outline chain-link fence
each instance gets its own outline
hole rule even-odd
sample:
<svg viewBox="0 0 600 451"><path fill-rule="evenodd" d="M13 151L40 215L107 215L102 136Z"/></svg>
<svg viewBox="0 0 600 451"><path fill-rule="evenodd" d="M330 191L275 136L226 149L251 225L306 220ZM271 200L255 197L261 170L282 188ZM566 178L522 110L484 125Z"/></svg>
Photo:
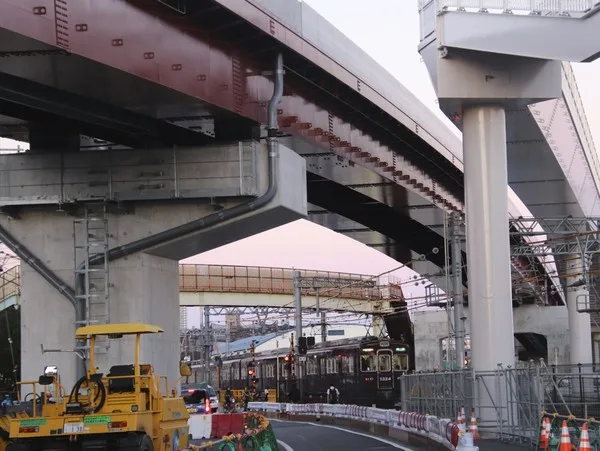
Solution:
<svg viewBox="0 0 600 451"><path fill-rule="evenodd" d="M600 417L600 367L589 365L546 366L543 362L533 362L528 365L516 368L499 368L495 371L487 372L480 372L469 370L410 374L403 377L402 398L402 410L434 415L440 418L456 418L459 411L464 407L467 424L473 408L481 430L491 432L503 439L508 439L522 442L535 443L538 439L540 419L542 411L580 418Z"/></svg>

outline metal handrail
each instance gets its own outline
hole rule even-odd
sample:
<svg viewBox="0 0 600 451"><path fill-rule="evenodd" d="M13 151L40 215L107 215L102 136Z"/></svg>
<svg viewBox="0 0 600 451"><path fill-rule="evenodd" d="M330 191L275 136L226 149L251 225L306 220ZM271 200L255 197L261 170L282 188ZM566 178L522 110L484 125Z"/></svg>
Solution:
<svg viewBox="0 0 600 451"><path fill-rule="evenodd" d="M498 11L500 12L525 13L543 15L564 15L568 18L570 14L584 14L588 12L598 5L598 0L420 0L418 9L422 10L434 2L438 12L450 9L455 9L463 11L488 12Z"/></svg>
<svg viewBox="0 0 600 451"><path fill-rule="evenodd" d="M181 264L180 269L180 292L231 292L277 294L294 294L293 275L295 269L251 266L213 265L191 265ZM349 299L368 299L379 300L402 297L401 290L397 284L376 285L372 288L365 288L348 284L346 280L356 281L357 286L361 281L372 280L373 276L339 272L306 270L300 270L302 277L315 277L343 281L338 288L322 288L319 294L326 297L331 296L341 297ZM315 289L303 289L306 295L316 295Z"/></svg>
<svg viewBox="0 0 600 451"><path fill-rule="evenodd" d="M188 264L179 264L179 292L226 292L280 294L293 294L293 268L222 265ZM322 288L319 295L341 297L348 299L370 299L374 300L397 299L402 298L402 290L399 281L389 277L384 284L376 285L372 288L365 288L346 284L347 280L359 282L373 279L374 276L349 273L304 269L300 271L303 277L315 277L342 280L346 283L340 283L340 288ZM20 264L7 270L0 275L0 300L6 299L11 296L20 294L21 278ZM307 295L315 295L315 290L307 289L302 291Z"/></svg>

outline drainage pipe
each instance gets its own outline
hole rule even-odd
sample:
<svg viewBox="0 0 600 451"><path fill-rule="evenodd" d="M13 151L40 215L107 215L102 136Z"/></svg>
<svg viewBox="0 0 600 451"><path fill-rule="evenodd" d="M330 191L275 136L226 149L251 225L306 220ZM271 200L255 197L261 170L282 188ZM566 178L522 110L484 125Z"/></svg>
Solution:
<svg viewBox="0 0 600 451"><path fill-rule="evenodd" d="M19 257L22 262L27 264L31 267L47 281L51 285L68 299L75 308L77 304L74 290L50 269L27 248L11 235L5 228L0 225L0 241L10 249L13 253Z"/></svg>
<svg viewBox="0 0 600 451"><path fill-rule="evenodd" d="M142 252L150 248L208 228L228 220L236 218L261 208L269 203L276 196L278 185L276 160L278 155L277 133L278 129L277 116L277 107L283 95L283 79L284 72L282 55L278 54L276 61L274 89L273 95L268 104L267 144L268 152L268 187L265 193L259 197L248 202L161 232L109 250L107 257L109 261L114 261L135 253ZM81 296L85 291L85 276L77 272L75 293ZM77 320L84 321L86 317L86 311L85 300L80 305L76 306ZM103 263L103 256L90 259L90 264L98 264ZM80 365L78 378L85 374L85 368Z"/></svg>

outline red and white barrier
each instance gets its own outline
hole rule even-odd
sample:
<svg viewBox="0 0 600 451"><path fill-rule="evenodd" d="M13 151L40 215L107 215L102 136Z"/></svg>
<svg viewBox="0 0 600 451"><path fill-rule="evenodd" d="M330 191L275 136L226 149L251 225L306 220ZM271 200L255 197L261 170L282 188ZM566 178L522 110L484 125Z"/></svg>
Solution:
<svg viewBox="0 0 600 451"><path fill-rule="evenodd" d="M410 412L382 409L356 405L304 404L269 403L259 402L250 402L247 407L251 410L271 412L285 412L292 414L326 415L360 420L380 424L386 424L392 428L408 430L412 433L426 436L442 444L450 449L455 449L459 440L459 426L450 419L440 419L434 416Z"/></svg>
<svg viewBox="0 0 600 451"><path fill-rule="evenodd" d="M233 413L231 414L191 414L188 422L189 428L189 432L193 439L200 439L221 438L225 435L243 433L244 429L244 417L242 413Z"/></svg>

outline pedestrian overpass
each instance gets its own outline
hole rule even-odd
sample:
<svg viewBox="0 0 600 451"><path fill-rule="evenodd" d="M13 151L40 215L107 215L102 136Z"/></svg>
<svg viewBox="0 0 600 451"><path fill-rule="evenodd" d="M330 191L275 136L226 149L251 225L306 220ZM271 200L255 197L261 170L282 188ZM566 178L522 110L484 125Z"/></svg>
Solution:
<svg viewBox="0 0 600 451"><path fill-rule="evenodd" d="M280 309L294 308L293 269L248 266L180 264L180 307L203 307L207 306L227 308L244 307L273 308ZM303 308L326 311L345 311L359 314L382 315L393 311L392 302L403 300L400 281L388 280L382 286L372 276L337 272L306 270L300 270L303 278L315 278L332 281L329 288L303 288L302 303ZM21 300L21 266L16 265L0 274L0 311L10 307L19 307ZM373 286L365 289L363 281L374 280Z"/></svg>

